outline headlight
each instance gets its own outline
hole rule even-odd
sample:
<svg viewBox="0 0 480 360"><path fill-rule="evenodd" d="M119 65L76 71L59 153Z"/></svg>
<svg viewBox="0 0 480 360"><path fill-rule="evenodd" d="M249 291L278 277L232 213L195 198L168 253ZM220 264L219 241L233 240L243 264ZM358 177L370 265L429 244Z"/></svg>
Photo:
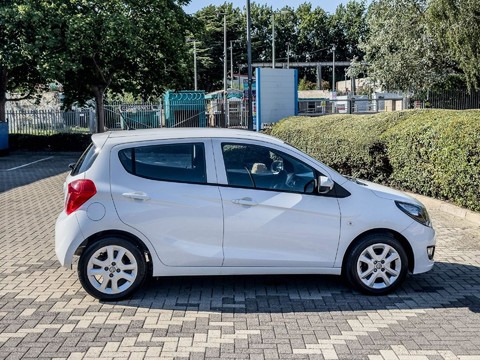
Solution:
<svg viewBox="0 0 480 360"><path fill-rule="evenodd" d="M399 209L403 211L406 214L418 222L426 226L431 227L431 222L429 216L425 207L414 204L396 201L395 202L395 203Z"/></svg>

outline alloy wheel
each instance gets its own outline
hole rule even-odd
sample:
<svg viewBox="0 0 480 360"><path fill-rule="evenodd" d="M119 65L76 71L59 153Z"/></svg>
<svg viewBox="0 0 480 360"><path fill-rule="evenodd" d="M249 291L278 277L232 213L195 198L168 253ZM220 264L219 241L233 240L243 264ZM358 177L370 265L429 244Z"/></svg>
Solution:
<svg viewBox="0 0 480 360"><path fill-rule="evenodd" d="M89 259L87 266L87 276L90 283L95 289L105 294L118 294L125 291L132 286L138 274L138 264L133 254L127 249L121 246L115 245L109 245L101 248L94 252Z"/></svg>
<svg viewBox="0 0 480 360"><path fill-rule="evenodd" d="M378 243L367 247L361 253L357 261L357 274L360 280L368 287L374 289L383 289L390 286L396 282L400 275L402 267L402 261L400 255L396 249L387 244L382 243Z"/></svg>

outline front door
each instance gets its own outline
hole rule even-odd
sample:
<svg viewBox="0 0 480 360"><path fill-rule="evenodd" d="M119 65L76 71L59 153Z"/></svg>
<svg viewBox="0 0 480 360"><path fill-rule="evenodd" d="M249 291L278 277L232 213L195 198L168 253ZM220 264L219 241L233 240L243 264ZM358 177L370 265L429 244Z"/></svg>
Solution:
<svg viewBox="0 0 480 360"><path fill-rule="evenodd" d="M216 158L221 158L217 162L221 195L224 209L224 266L236 266L263 267L267 266L288 267L333 267L339 241L340 223L340 213L337 198L317 194L315 184L319 174L314 168L277 148L263 146L254 142L226 141L217 140L214 144Z"/></svg>

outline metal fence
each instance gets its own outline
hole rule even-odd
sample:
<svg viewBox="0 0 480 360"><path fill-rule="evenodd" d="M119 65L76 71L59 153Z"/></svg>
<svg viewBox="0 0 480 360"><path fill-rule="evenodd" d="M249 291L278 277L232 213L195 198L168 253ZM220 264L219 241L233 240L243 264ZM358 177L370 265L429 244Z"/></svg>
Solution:
<svg viewBox="0 0 480 360"><path fill-rule="evenodd" d="M246 100L228 101L225 107L222 100L217 101L190 102L171 102L168 107L160 102L152 103L109 103L104 106L105 129L110 131L121 130L159 128L164 127L225 127L246 128L248 115ZM50 135L57 133L96 133L96 114L94 109L79 109L71 111L51 110L24 110L6 111L10 134Z"/></svg>
<svg viewBox="0 0 480 360"><path fill-rule="evenodd" d="M83 109L74 111L48 110L15 110L7 111L6 114L10 134L21 134L44 135L49 135L57 133L92 133L96 131L95 112L91 109Z"/></svg>
<svg viewBox="0 0 480 360"><path fill-rule="evenodd" d="M223 98L201 100L188 97L184 99L176 98L168 102L160 101L147 103L120 103L110 102L105 105L105 126L107 130L146 129L164 127L216 127L247 128L248 111L247 100L243 98L231 98L225 104ZM422 108L467 109L480 108L480 91L470 93L458 91L430 92L427 99L423 101L415 101L411 99L394 98L358 99L298 99L299 115L315 116L331 114L359 114L401 110L409 108ZM96 133L96 115L94 109L88 108L69 111L53 110L8 110L6 115L9 126L9 134L19 134L48 135L65 132L72 133ZM254 115L256 106L254 102Z"/></svg>
<svg viewBox="0 0 480 360"><path fill-rule="evenodd" d="M423 106L426 107L441 109L452 109L456 110L475 109L480 109L480 91L473 91L469 92L466 90L452 90L448 91L432 91L428 93L427 100L423 102Z"/></svg>
<svg viewBox="0 0 480 360"><path fill-rule="evenodd" d="M379 98L375 99L340 99L336 100L326 99L299 99L299 115L314 116L333 114L358 114L373 113L387 111L395 111L402 110L406 108L404 99L396 98Z"/></svg>
<svg viewBox="0 0 480 360"><path fill-rule="evenodd" d="M105 127L109 130L119 130L140 129L144 129L162 127L163 123L162 108L162 104L159 102L154 103L147 102L145 103L133 103L129 104L121 103L110 103L105 106L104 115L105 113Z"/></svg>

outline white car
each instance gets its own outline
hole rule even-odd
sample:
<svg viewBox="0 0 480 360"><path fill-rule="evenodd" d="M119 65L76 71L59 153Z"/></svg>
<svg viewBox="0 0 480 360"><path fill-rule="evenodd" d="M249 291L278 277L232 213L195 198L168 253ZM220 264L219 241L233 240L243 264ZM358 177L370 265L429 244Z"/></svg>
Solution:
<svg viewBox="0 0 480 360"><path fill-rule="evenodd" d="M434 264L435 234L425 207L418 201L398 191L372 183L345 177L318 161L274 137L242 130L208 129L157 129L105 133L92 135L92 143L73 167L65 182L65 209L60 213L56 225L56 253L61 265L71 268L75 254L79 256L78 273L81 284L90 295L103 300L117 300L130 295L141 286L147 276L233 275L240 274L326 274L343 275L353 287L365 293L378 295L389 293L402 283L408 272L416 274L430 270Z"/></svg>

